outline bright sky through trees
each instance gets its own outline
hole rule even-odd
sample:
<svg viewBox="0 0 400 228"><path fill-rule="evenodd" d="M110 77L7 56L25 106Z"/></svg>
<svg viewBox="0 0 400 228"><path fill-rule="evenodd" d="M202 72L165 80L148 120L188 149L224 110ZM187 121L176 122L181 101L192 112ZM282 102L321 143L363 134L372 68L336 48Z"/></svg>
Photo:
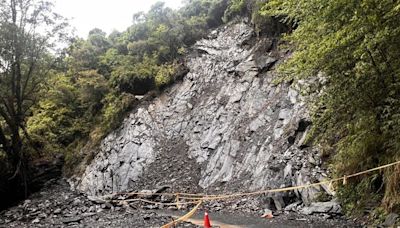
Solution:
<svg viewBox="0 0 400 228"><path fill-rule="evenodd" d="M160 0L84 0L56 0L56 11L69 19L72 26L76 28L76 34L81 37L86 38L90 30L94 28L99 28L108 33L112 32L115 29L119 31L122 31L132 24L132 17L134 13L142 11L148 11L152 5ZM175 9L181 7L181 0L161 0L166 3L167 6Z"/></svg>

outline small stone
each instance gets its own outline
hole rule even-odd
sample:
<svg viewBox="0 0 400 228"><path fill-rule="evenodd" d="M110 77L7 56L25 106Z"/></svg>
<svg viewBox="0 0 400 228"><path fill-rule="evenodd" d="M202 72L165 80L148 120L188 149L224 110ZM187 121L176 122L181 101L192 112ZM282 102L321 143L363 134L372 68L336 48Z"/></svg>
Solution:
<svg viewBox="0 0 400 228"><path fill-rule="evenodd" d="M40 219L39 218L35 218L32 222L32 224L36 224L40 222Z"/></svg>
<svg viewBox="0 0 400 228"><path fill-rule="evenodd" d="M101 204L106 202L105 200L95 196L87 196L88 199L94 203Z"/></svg>
<svg viewBox="0 0 400 228"><path fill-rule="evenodd" d="M331 219L332 217L332 215L328 214L323 214L321 217L326 220L327 219Z"/></svg>
<svg viewBox="0 0 400 228"><path fill-rule="evenodd" d="M161 197L161 201L162 203L166 203L173 202L174 201L174 197L172 196L166 195L162 195ZM172 180L171 182L173 182Z"/></svg>
<svg viewBox="0 0 400 228"><path fill-rule="evenodd" d="M271 210L270 209L266 209L265 208L264 213L261 217L270 219L273 218L273 215Z"/></svg>
<svg viewBox="0 0 400 228"><path fill-rule="evenodd" d="M23 205L26 206L30 204L31 202L32 201L28 199L26 200L25 200Z"/></svg>
<svg viewBox="0 0 400 228"><path fill-rule="evenodd" d="M309 215L316 213L327 213L340 214L341 212L341 208L339 204L337 202L333 201L328 201L330 202L322 202L310 203L312 204L308 207L305 207L300 211L302 214Z"/></svg>
<svg viewBox="0 0 400 228"><path fill-rule="evenodd" d="M210 207L214 208L213 209L213 210L218 211L222 209L223 207L224 206L220 203L218 202L215 202L211 203Z"/></svg>
<svg viewBox="0 0 400 228"><path fill-rule="evenodd" d="M84 217L90 217L96 215L96 213L85 213L81 215Z"/></svg>
<svg viewBox="0 0 400 228"><path fill-rule="evenodd" d="M288 163L284 169L284 178L285 178L292 175L292 164Z"/></svg>
<svg viewBox="0 0 400 228"><path fill-rule="evenodd" d="M272 198L274 202L276 209L279 211L283 210L285 206L285 203L282 196L273 196Z"/></svg>
<svg viewBox="0 0 400 228"><path fill-rule="evenodd" d="M297 207L302 203L299 201L296 202L289 205L284 208L285 211L296 211Z"/></svg>
<svg viewBox="0 0 400 228"><path fill-rule="evenodd" d="M155 209L159 209L159 206L157 205L147 205L143 206L143 209L154 210Z"/></svg>
<svg viewBox="0 0 400 228"><path fill-rule="evenodd" d="M72 204L72 205L76 206L81 204L81 200L77 198L76 199L75 198Z"/></svg>
<svg viewBox="0 0 400 228"><path fill-rule="evenodd" d="M267 208L268 209L264 209L264 214L272 214L272 210L271 210Z"/></svg>
<svg viewBox="0 0 400 228"><path fill-rule="evenodd" d="M59 208L58 208L54 210L53 214L60 214L62 210Z"/></svg>
<svg viewBox="0 0 400 228"><path fill-rule="evenodd" d="M66 224L78 222L82 220L84 218L80 217L69 217L71 218L66 218L61 221Z"/></svg>
<svg viewBox="0 0 400 228"><path fill-rule="evenodd" d="M109 209L113 207L113 205L111 203L107 202L101 205L102 210L103 209Z"/></svg>
<svg viewBox="0 0 400 228"><path fill-rule="evenodd" d="M317 165L317 163L315 159L311 156L310 156L308 161L309 161L310 164Z"/></svg>
<svg viewBox="0 0 400 228"><path fill-rule="evenodd" d="M113 207L113 205L109 202L108 202L104 205L106 205L106 209L114 208Z"/></svg>
<svg viewBox="0 0 400 228"><path fill-rule="evenodd" d="M95 212L96 210L95 206L90 206L88 210L90 212Z"/></svg>
<svg viewBox="0 0 400 228"><path fill-rule="evenodd" d="M383 222L383 226L390 227L394 227L395 224L399 217L399 215L394 213L390 213L386 218L384 224Z"/></svg>

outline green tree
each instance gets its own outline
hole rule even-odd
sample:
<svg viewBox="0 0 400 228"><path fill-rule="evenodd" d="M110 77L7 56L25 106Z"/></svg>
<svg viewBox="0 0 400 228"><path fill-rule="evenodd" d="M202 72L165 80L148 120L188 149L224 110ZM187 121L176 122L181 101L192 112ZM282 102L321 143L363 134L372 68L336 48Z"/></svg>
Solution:
<svg viewBox="0 0 400 228"><path fill-rule="evenodd" d="M32 109L32 115L27 119L28 131L35 143L42 150L46 152L59 153L63 153L62 148L67 146L78 136L77 131L74 127L75 123L79 117L78 108L79 108L78 91L77 87L73 84L71 78L64 74L58 73L50 76L46 81L47 86L43 86L39 94L43 97Z"/></svg>
<svg viewBox="0 0 400 228"><path fill-rule="evenodd" d="M37 101L36 94L47 74L52 66L53 60L49 53L49 49L53 47L54 41L63 35L62 32L66 25L60 16L52 12L52 7L51 3L45 1L25 0L9 0L5 1L0 1L0 94L0 142L1 148L5 153L14 173L13 177L20 175L25 182L26 180L25 165L25 159L23 135L29 139L26 129L26 119L32 107Z"/></svg>
<svg viewBox="0 0 400 228"><path fill-rule="evenodd" d="M49 78L46 83L48 86L42 88L40 93L43 97L33 109L33 114L28 120L28 130L31 137L35 139L35 143L39 145L46 151L64 153L63 149L73 142L77 139L86 138L89 134L91 129L95 123L98 123L97 117L101 115L103 104L102 102L109 90L107 83L104 77L93 70L83 71L73 75L61 73L56 74Z"/></svg>
<svg viewBox="0 0 400 228"><path fill-rule="evenodd" d="M98 29L92 29L89 33L87 40L80 39L76 39L69 48L68 53L68 61L71 69L75 71L84 70L98 70L102 73L107 69L101 69L100 56L106 53L108 49L112 47L111 42L106 38L106 33Z"/></svg>

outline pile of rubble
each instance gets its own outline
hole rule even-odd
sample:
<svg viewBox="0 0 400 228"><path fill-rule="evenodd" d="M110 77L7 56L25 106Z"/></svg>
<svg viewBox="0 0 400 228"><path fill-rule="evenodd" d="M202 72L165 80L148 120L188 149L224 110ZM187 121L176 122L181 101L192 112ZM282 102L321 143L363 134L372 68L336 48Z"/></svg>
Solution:
<svg viewBox="0 0 400 228"><path fill-rule="evenodd" d="M13 207L7 210L0 212L0 227L94 227L159 227L172 221L172 217L166 216L159 216L156 212L139 207L135 208L131 207L125 207L103 203L101 204L92 202L87 196L71 191L69 186L65 180L54 180L46 184L43 190L34 194L28 199ZM197 227L188 223L183 223L178 227Z"/></svg>

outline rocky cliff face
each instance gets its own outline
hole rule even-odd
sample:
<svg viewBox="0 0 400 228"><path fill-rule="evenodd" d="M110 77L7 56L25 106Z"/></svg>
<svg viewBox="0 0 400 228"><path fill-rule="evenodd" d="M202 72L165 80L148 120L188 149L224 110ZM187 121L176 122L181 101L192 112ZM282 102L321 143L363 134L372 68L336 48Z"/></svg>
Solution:
<svg viewBox="0 0 400 228"><path fill-rule="evenodd" d="M103 140L96 156L79 180L77 188L92 195L104 194L117 191L136 190L141 186L171 185L176 189L191 191L221 192L246 191L301 185L319 180L326 176L316 150L304 144L304 139L310 123L304 101L298 91L302 84L277 84L273 82L276 77L273 67L285 58L285 54L276 51L276 40L267 38L255 39L252 28L244 23L238 23L211 32L210 37L196 43L191 54L187 58L187 67L191 70L184 78L152 101L143 104L126 118L122 126ZM298 198L307 204L320 189L312 188L292 193L284 193L271 196L274 200L277 207L284 206L288 198Z"/></svg>

